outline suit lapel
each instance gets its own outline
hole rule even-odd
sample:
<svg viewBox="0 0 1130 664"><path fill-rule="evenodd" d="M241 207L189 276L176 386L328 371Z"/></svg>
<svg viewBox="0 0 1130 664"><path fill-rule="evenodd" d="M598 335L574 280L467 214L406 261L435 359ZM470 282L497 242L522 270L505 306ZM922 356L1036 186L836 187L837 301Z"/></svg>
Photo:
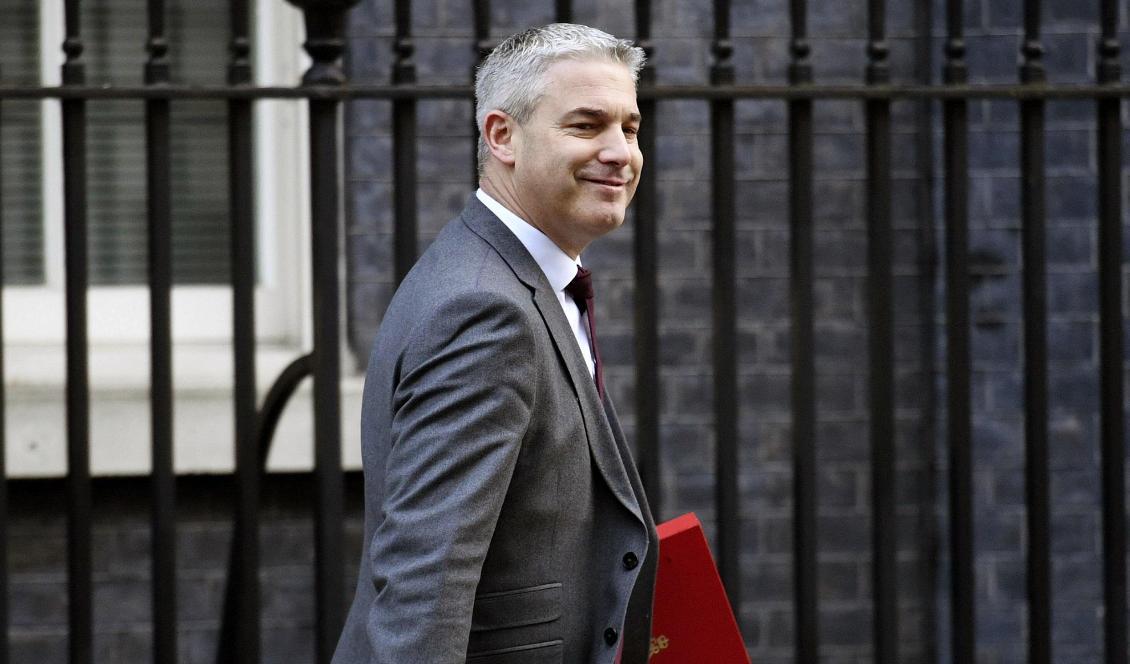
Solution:
<svg viewBox="0 0 1130 664"><path fill-rule="evenodd" d="M567 372L580 406L592 457L606 483L619 502L642 522L646 524L603 406L600 402L596 387L558 300L541 269L518 239L473 195L462 213L462 218L469 228L493 246L509 265L519 279L533 290L535 302Z"/></svg>

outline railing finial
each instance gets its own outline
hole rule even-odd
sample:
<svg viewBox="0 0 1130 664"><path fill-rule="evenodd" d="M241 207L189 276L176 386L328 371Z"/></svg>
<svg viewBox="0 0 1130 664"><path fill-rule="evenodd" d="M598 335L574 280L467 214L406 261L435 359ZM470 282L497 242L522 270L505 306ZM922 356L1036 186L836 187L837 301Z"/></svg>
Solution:
<svg viewBox="0 0 1130 664"><path fill-rule="evenodd" d="M304 11L307 38L303 46L313 60L312 65L303 76L303 85L342 85L346 79L344 72L339 62L345 47L345 20L347 11L359 0L286 0L291 4Z"/></svg>

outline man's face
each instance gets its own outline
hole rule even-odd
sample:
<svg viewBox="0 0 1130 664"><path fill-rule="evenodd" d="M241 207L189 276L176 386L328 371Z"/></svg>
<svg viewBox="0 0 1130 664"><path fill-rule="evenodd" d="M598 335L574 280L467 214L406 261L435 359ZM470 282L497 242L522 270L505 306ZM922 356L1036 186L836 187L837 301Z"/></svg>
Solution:
<svg viewBox="0 0 1130 664"><path fill-rule="evenodd" d="M552 65L545 74L545 92L530 118L516 128L514 139L514 187L528 220L544 232L568 253L578 255L588 243L623 224L626 209L636 190L643 161L637 140L640 119L634 82L627 67L614 62L562 60Z"/></svg>

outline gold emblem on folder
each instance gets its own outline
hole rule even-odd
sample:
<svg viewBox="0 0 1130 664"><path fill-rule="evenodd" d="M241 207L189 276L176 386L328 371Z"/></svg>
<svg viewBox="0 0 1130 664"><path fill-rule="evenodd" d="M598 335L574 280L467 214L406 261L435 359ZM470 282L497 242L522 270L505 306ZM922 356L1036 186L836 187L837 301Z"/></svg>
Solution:
<svg viewBox="0 0 1130 664"><path fill-rule="evenodd" d="M661 635L650 640L650 650L649 659L665 649L669 648L669 639L665 635Z"/></svg>

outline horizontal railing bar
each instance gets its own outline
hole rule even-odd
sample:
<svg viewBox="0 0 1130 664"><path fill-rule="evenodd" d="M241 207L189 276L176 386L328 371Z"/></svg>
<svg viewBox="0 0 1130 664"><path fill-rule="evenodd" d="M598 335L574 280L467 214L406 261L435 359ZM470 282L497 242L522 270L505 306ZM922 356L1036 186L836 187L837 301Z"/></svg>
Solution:
<svg viewBox="0 0 1130 664"><path fill-rule="evenodd" d="M859 85L749 85L719 86L697 85L661 86L639 89L639 97L645 99L769 99L792 100L815 99L1008 99L1073 99L1086 100L1130 97L1130 84L1106 85L1086 85L1008 84L1004 85L965 85L961 86L893 85L866 87ZM423 99L470 98L474 92L471 86L394 85L374 85L334 87L318 86L276 87L178 86L171 85L154 87L126 86L0 86L0 99L215 99L220 100L282 98L303 99Z"/></svg>

